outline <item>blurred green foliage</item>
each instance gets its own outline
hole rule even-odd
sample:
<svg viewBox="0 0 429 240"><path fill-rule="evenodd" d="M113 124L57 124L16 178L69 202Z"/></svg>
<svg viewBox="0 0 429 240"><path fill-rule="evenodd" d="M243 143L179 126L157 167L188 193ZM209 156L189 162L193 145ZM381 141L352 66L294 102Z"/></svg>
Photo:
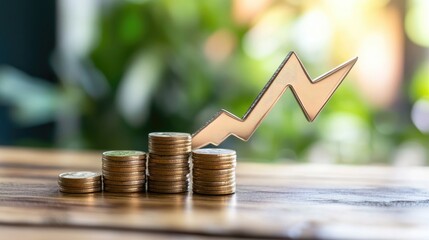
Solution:
<svg viewBox="0 0 429 240"><path fill-rule="evenodd" d="M253 24L236 21L233 16L233 1L182 1L160 0L156 1L130 1L109 3L101 10L94 47L87 56L92 72L99 72L108 89L95 97L83 88L58 71L61 81L58 86L49 86L44 90L36 89L35 95L44 96L42 102L55 103L42 114L46 120L59 121L58 139L54 146L70 148L107 149L147 149L147 133L157 131L195 132L219 110L224 108L238 116L243 115L289 51L299 48L299 41L293 41L288 35L303 8L298 4L288 4L291 10L289 15L281 16L285 30L265 38L270 42L266 47L273 49L266 56L258 58L249 56L249 50L259 46L248 38ZM429 146L429 138L418 130L411 122L408 105L406 110L396 108L380 110L363 99L352 83L352 74L345 81L313 124L308 123L291 94L287 92L247 144L231 137L221 147L236 148L241 157L248 160L283 161L289 160L302 161L318 159L322 162L373 163L390 162L398 145L414 141L423 146ZM298 54L312 77L328 71L343 60L328 57L342 55L327 49L320 55ZM424 67L416 73L409 90L410 99L404 102L409 105L416 100L429 97L428 68ZM20 107L20 100L12 101L17 96L3 94L5 100L16 103L17 109L26 108L25 104ZM25 84L37 83L28 76L24 76ZM10 74L0 75L0 91L3 78L10 78Z"/></svg>

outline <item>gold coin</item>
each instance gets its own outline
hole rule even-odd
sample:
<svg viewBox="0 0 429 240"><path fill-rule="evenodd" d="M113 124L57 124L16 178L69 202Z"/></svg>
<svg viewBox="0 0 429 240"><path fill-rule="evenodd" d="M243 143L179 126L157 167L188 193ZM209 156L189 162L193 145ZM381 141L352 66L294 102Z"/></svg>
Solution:
<svg viewBox="0 0 429 240"><path fill-rule="evenodd" d="M160 140L164 141L179 140L191 140L191 135L187 133L173 132L153 132L148 135L150 140Z"/></svg>
<svg viewBox="0 0 429 240"><path fill-rule="evenodd" d="M173 143L175 142L167 143L158 143L150 142L148 146L150 147L148 148L158 148L163 149L186 148L191 148L191 142L183 143Z"/></svg>
<svg viewBox="0 0 429 240"><path fill-rule="evenodd" d="M59 187L63 189L83 189L96 188L100 188L101 186L101 182L97 182L99 183L91 185L72 186L68 186L60 184L58 184Z"/></svg>
<svg viewBox="0 0 429 240"><path fill-rule="evenodd" d="M106 179L104 179L104 184L107 185L119 185L123 186L132 185L144 185L145 183L145 179L141 180L122 181L118 181Z"/></svg>
<svg viewBox="0 0 429 240"><path fill-rule="evenodd" d="M163 151L161 150L167 151L177 149L185 149L191 152L192 145L190 143L188 144L149 144L148 148L153 150L154 151L159 150Z"/></svg>
<svg viewBox="0 0 429 240"><path fill-rule="evenodd" d="M216 182L217 181L230 181L234 180L235 182L235 175L223 175L215 176L217 175L209 176L205 176L197 175L193 174L193 180L196 181L212 181Z"/></svg>
<svg viewBox="0 0 429 240"><path fill-rule="evenodd" d="M165 156L174 156L180 154L185 154L189 152L189 151L180 150L174 151L155 151L149 150L153 153L161 154Z"/></svg>
<svg viewBox="0 0 429 240"><path fill-rule="evenodd" d="M151 159L151 160L148 165L150 168L150 166L159 165L189 165L189 161L187 160L159 160Z"/></svg>
<svg viewBox="0 0 429 240"><path fill-rule="evenodd" d="M64 183L82 183L92 181L101 181L101 174L99 173L87 171L79 171L77 172L67 172L59 174L58 178L59 180L60 181Z"/></svg>
<svg viewBox="0 0 429 240"><path fill-rule="evenodd" d="M149 148L149 152L154 153L155 153L163 155L168 155L168 156L180 154L185 154L190 152L190 147L188 148L179 148L165 149L153 148Z"/></svg>
<svg viewBox="0 0 429 240"><path fill-rule="evenodd" d="M177 169L156 169L152 168L148 170L149 175L186 175L190 173L190 169L189 168Z"/></svg>
<svg viewBox="0 0 429 240"><path fill-rule="evenodd" d="M90 193L99 192L101 191L101 187L91 188L69 188L59 187L59 191L65 193Z"/></svg>
<svg viewBox="0 0 429 240"><path fill-rule="evenodd" d="M180 163L165 164L165 163L162 164L158 163L154 163L150 162L148 165L149 170L150 169L152 168L167 169L174 169L189 168L189 164L188 162Z"/></svg>
<svg viewBox="0 0 429 240"><path fill-rule="evenodd" d="M178 143L183 144L188 144L192 142L193 141L189 138L184 139L183 137L182 139L176 138L163 138L149 137L149 143L160 144L174 144Z"/></svg>
<svg viewBox="0 0 429 240"><path fill-rule="evenodd" d="M193 168L192 171L195 176L209 177L213 176L222 177L235 176L235 171L232 171L220 172L218 171L231 170L229 169L213 170L201 169L197 168ZM233 168L232 170L234 170Z"/></svg>
<svg viewBox="0 0 429 240"><path fill-rule="evenodd" d="M235 170L236 164L212 164L214 165L206 164L198 164L194 163L193 166L194 170L195 168L199 169L216 170L230 169L234 168Z"/></svg>
<svg viewBox="0 0 429 240"><path fill-rule="evenodd" d="M140 160L146 158L146 153L142 151L126 150L115 150L113 151L107 151L102 153L102 157L109 160L118 161Z"/></svg>
<svg viewBox="0 0 429 240"><path fill-rule="evenodd" d="M121 167L134 166L145 166L146 164L146 159L138 160L120 161L114 161L102 158L102 162L104 165L115 166Z"/></svg>
<svg viewBox="0 0 429 240"><path fill-rule="evenodd" d="M163 143L149 142L149 148L157 148L164 149L181 148L191 148L191 143L190 141L188 142L179 143L173 142Z"/></svg>
<svg viewBox="0 0 429 240"><path fill-rule="evenodd" d="M176 193L187 192L189 188L188 186L173 187L169 188L167 187L163 187L153 186L149 185L148 187L148 191L150 192L163 193Z"/></svg>
<svg viewBox="0 0 429 240"><path fill-rule="evenodd" d="M189 163L189 158L181 158L172 156L172 158L170 158L166 156L166 157L163 158L159 157L153 158L149 158L148 162L151 163L163 163L167 164L174 163L185 163L183 162Z"/></svg>
<svg viewBox="0 0 429 240"><path fill-rule="evenodd" d="M197 180L193 180L193 184L197 185L198 186L205 186L209 187L220 186L226 186L234 184L235 186L235 178L234 180L222 181L209 181Z"/></svg>
<svg viewBox="0 0 429 240"><path fill-rule="evenodd" d="M214 186L200 185L195 182L193 182L193 188L205 190L212 191L227 190L231 190L229 189L235 188L236 185L235 182L228 185L216 186Z"/></svg>
<svg viewBox="0 0 429 240"><path fill-rule="evenodd" d="M148 188L152 189L171 190L177 190L188 189L189 185L188 184L172 185L157 185L152 182L149 182L148 184Z"/></svg>
<svg viewBox="0 0 429 240"><path fill-rule="evenodd" d="M215 164L219 163L220 164L227 164L236 163L237 161L235 157L233 158L225 158L221 157L217 158L201 158L193 156L192 157L192 162L197 163Z"/></svg>
<svg viewBox="0 0 429 240"><path fill-rule="evenodd" d="M150 149L150 153L158 154L159 155L169 156L182 155L187 154L190 152L187 150L176 150L166 151L162 151L158 150L154 151Z"/></svg>
<svg viewBox="0 0 429 240"><path fill-rule="evenodd" d="M228 174L235 173L235 168L227 169L215 169L217 170L211 169L205 169L195 168L195 165L193 168L193 172L198 174L205 175L217 175Z"/></svg>
<svg viewBox="0 0 429 240"><path fill-rule="evenodd" d="M141 192L145 190L145 188L144 186L130 187L125 187L121 186L119 187L105 186L104 190L108 192L123 193Z"/></svg>
<svg viewBox="0 0 429 240"><path fill-rule="evenodd" d="M235 190L231 191L202 191L196 190L198 191L193 191L193 193L205 195L230 195L235 193Z"/></svg>
<svg viewBox="0 0 429 240"><path fill-rule="evenodd" d="M139 166L121 167L114 167L110 166L102 165L102 169L103 171L116 172L144 172L146 168L145 166Z"/></svg>
<svg viewBox="0 0 429 240"><path fill-rule="evenodd" d="M58 180L58 185L65 187L72 187L81 188L94 187L99 186L101 185L101 181L91 181L78 183L70 182L63 182L60 180Z"/></svg>
<svg viewBox="0 0 429 240"><path fill-rule="evenodd" d="M148 169L169 169L173 170L178 169L183 169L185 168L190 169L190 164L185 162L186 163L182 163L164 164L152 163L148 164Z"/></svg>
<svg viewBox="0 0 429 240"><path fill-rule="evenodd" d="M153 193L168 194L176 194L188 192L188 189L178 190L168 190L152 189L148 189L148 191Z"/></svg>
<svg viewBox="0 0 429 240"><path fill-rule="evenodd" d="M189 174L185 175L163 175L157 174L153 175L149 174L148 176L149 180L162 181L180 181L189 179Z"/></svg>
<svg viewBox="0 0 429 240"><path fill-rule="evenodd" d="M194 193L210 195L224 195L231 194L235 193L236 190L235 187L230 189L220 190L207 190L199 188L197 188L193 187L193 191Z"/></svg>
<svg viewBox="0 0 429 240"><path fill-rule="evenodd" d="M172 186L189 185L189 180L173 181L160 181L150 180L149 179L148 184L159 186Z"/></svg>
<svg viewBox="0 0 429 240"><path fill-rule="evenodd" d="M202 149L197 149L193 151L192 150L192 155L195 156L199 157L212 158L225 157L236 156L236 151L228 149L216 148L200 148Z"/></svg>
<svg viewBox="0 0 429 240"><path fill-rule="evenodd" d="M146 179L145 175L135 175L127 176L109 175L103 175L103 178L106 179L114 181L133 181L144 180Z"/></svg>
<svg viewBox="0 0 429 240"><path fill-rule="evenodd" d="M175 156L167 155L161 155L154 153L149 153L149 159L159 159L163 160L172 159L172 160L179 159L189 159L190 155L189 153L174 155Z"/></svg>
<svg viewBox="0 0 429 240"><path fill-rule="evenodd" d="M139 176L143 175L143 177L146 173L145 171L129 172L115 172L104 170L103 171L103 175L106 176L104 175L117 176Z"/></svg>

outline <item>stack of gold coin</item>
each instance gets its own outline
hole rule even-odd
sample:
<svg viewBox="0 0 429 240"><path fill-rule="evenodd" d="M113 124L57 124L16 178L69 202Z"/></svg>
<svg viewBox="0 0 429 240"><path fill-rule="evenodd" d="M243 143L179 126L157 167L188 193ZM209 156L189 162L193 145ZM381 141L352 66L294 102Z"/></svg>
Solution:
<svg viewBox="0 0 429 240"><path fill-rule="evenodd" d="M234 194L236 187L235 180L236 152L233 150L212 148L196 149L192 153L193 173L193 192L195 193L211 195L219 195Z"/></svg>
<svg viewBox="0 0 429 240"><path fill-rule="evenodd" d="M59 190L65 193L90 193L97 192L101 191L101 174L99 173L84 171L77 172L67 172L59 174L58 180Z"/></svg>
<svg viewBox="0 0 429 240"><path fill-rule="evenodd" d="M146 168L146 153L141 151L123 150L118 151L108 151L102 153L102 167L104 190L110 192L127 193L140 192L145 190Z"/></svg>
<svg viewBox="0 0 429 240"><path fill-rule="evenodd" d="M165 193L180 193L188 191L190 170L189 163L189 158L191 150L191 135L186 133L164 132L149 133L149 149L148 172L148 189L150 192Z"/></svg>

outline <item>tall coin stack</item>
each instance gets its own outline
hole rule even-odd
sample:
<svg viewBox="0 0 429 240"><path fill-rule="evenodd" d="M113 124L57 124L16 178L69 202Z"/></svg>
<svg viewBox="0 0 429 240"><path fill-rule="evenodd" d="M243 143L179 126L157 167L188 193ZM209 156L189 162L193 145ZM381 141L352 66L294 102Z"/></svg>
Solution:
<svg viewBox="0 0 429 240"><path fill-rule="evenodd" d="M220 195L233 194L236 188L235 179L236 158L236 154L235 150L211 148L206 148L192 151L193 173L193 192L195 193L211 195Z"/></svg>
<svg viewBox="0 0 429 240"><path fill-rule="evenodd" d="M104 188L105 191L112 192L125 193L140 192L145 190L146 168L146 156L145 152L139 151L130 151L111 151L103 152L102 157L102 168Z"/></svg>
<svg viewBox="0 0 429 240"><path fill-rule="evenodd" d="M101 174L99 173L84 171L77 172L67 172L59 174L58 179L59 191L66 193L90 193L97 192L101 191Z"/></svg>
<svg viewBox="0 0 429 240"><path fill-rule="evenodd" d="M180 193L188 191L190 170L189 163L189 158L191 150L191 135L187 133L163 132L155 132L149 134L149 149L148 172L148 189L150 192L163 193Z"/></svg>

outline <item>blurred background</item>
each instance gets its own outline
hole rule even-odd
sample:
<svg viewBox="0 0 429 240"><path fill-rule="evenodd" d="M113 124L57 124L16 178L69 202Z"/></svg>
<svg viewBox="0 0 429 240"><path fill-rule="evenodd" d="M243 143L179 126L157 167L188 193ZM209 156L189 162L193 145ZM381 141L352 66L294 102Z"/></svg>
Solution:
<svg viewBox="0 0 429 240"><path fill-rule="evenodd" d="M315 78L349 59L358 55L359 61L314 123L308 123L289 90L279 102L250 140L246 143L231 137L220 146L236 149L241 160L273 162L287 161L329 163L423 165L429 163L429 29L426 15L429 11L429 0L316 0L312 1L282 0L190 0L182 1L164 0L102 1L71 0L45 1L12 0L0 2L0 145L71 149L147 149L147 133L155 131L195 132L222 107L239 116L243 115L289 51L295 51L304 63L311 77Z"/></svg>

